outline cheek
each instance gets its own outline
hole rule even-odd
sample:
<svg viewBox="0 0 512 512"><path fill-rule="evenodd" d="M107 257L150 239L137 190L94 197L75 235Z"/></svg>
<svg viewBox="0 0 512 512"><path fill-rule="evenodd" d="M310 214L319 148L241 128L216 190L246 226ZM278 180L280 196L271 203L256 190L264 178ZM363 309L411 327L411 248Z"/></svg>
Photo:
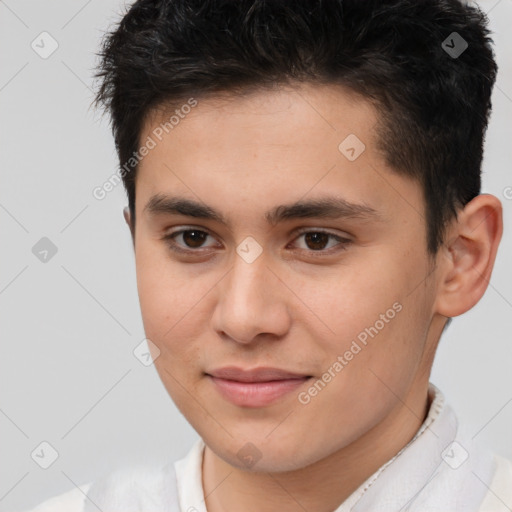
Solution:
<svg viewBox="0 0 512 512"><path fill-rule="evenodd" d="M169 322L175 322L179 314L184 313L192 307L191 295L195 292L190 287L195 283L186 277L184 266L172 261L164 243L160 241L154 241L149 238L145 239L141 236L136 251L136 266L137 286L143 317L152 323L158 325L163 329L170 329Z"/></svg>
<svg viewBox="0 0 512 512"><path fill-rule="evenodd" d="M401 278L396 276L396 270L381 260L376 262L370 261L337 268L335 272L323 274L314 279L303 280L300 288L294 287L294 291L301 299L309 311L307 315L309 327L318 328L317 335L321 332L325 332L325 337L331 345L334 339L340 342L355 339L358 335L373 327L377 321L379 332L389 331L388 326L398 315L396 310L401 308L395 303L403 301L405 286ZM381 315L384 315L385 324L382 324ZM297 323L301 323L300 318L296 317ZM297 313L306 311L302 308Z"/></svg>
<svg viewBox="0 0 512 512"><path fill-rule="evenodd" d="M329 329L329 334L321 339L331 362L346 354L347 366L344 372L347 377L367 384L372 380L378 387L383 385L371 371L394 386L401 379L410 379L420 360L430 318L428 314L428 293L423 286L417 286L427 275L420 270L424 264L418 259L409 258L397 259L396 251L387 255L383 252L358 266L340 270L336 280L330 275L316 293L309 294L313 310L319 312L320 319ZM303 288L304 296L308 296L307 289Z"/></svg>
<svg viewBox="0 0 512 512"><path fill-rule="evenodd" d="M196 384L201 375L201 357L199 343L201 329L204 329L204 319L200 320L201 312L201 297L206 293L199 281L184 277L184 273L178 265L146 251L137 259L137 284L141 311L145 334L158 348L160 352L154 364L162 382L178 408L183 412L190 406L190 397L197 395Z"/></svg>
<svg viewBox="0 0 512 512"><path fill-rule="evenodd" d="M198 325L197 319L199 298L205 293L201 286L200 281L188 279L182 267L166 258L161 247L154 243L152 247L148 244L138 251L136 261L137 287L143 323L146 336L156 344L162 352L160 360L167 360L166 351L190 360L192 356L187 354L193 347L193 343L183 343L183 339L193 340L194 326ZM173 362L174 358L169 358L169 363Z"/></svg>

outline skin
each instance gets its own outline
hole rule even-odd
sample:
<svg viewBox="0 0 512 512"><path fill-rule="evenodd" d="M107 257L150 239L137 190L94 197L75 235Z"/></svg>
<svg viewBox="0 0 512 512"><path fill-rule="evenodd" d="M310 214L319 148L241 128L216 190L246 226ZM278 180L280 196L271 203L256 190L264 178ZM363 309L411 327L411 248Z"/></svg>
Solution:
<svg viewBox="0 0 512 512"><path fill-rule="evenodd" d="M208 511L333 511L364 481L411 440L427 415L429 375L435 352L446 318L463 314L478 302L488 285L502 231L501 202L486 193L472 199L447 228L445 244L431 262L426 247L425 205L419 183L394 173L377 149L375 129L378 114L368 102L339 87L304 84L240 97L198 99L198 105L141 160L136 181L136 226L124 212L134 243L138 291L146 336L161 350L154 363L164 385L181 412L206 443L202 469L202 481ZM205 372L228 365L250 368L269 366L313 376L309 382L266 407L237 406L223 398ZM289 220L275 226L268 225L263 214L277 205L321 197L331 193L353 202L367 204L379 212L380 220L306 218ZM297 397L330 368L365 328L371 326L397 302L402 308L334 378L305 405ZM154 193L180 195L206 204L223 213L229 224L177 215L151 215L143 208ZM174 253L162 236L190 227L209 233L203 242L179 234L173 241L191 254ZM355 134L367 147L355 161L349 161L337 147L350 134ZM248 264L235 250L250 235L264 250L256 260ZM297 229L324 230L351 241L341 246L334 237L311 242ZM238 458L237 452L250 441L262 456L251 468ZM139 139L143 141L162 120L156 112L147 118Z"/></svg>

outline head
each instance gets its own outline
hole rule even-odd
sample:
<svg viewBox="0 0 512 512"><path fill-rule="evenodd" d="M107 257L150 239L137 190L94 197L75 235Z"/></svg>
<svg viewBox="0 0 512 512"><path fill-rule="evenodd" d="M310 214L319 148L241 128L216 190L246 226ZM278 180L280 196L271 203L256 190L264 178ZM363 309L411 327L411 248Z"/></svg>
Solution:
<svg viewBox="0 0 512 512"><path fill-rule="evenodd" d="M242 464L236 453L248 441L264 454L258 466L266 470L298 469L356 441L391 416L400 403L426 387L436 348L447 320L470 309L485 292L501 235L501 205L494 196L480 193L483 144L496 68L484 14L455 0L326 1L306 2L138 0L104 41L96 101L109 111L129 208L124 215L131 231L135 253L139 297L146 335L160 351L154 365L176 405L213 450L232 464ZM234 365L245 368L276 367L308 377L300 386L268 404L255 406L226 400L208 375L217 368ZM446 50L462 44L455 31L468 45L457 57Z"/></svg>

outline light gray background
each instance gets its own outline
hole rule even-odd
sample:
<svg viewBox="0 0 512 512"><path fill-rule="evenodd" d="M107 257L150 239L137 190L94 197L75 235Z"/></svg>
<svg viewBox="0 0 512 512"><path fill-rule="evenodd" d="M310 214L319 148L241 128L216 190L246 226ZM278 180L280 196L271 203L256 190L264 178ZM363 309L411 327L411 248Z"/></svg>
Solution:
<svg viewBox="0 0 512 512"><path fill-rule="evenodd" d="M137 294L133 250L121 209L128 203L121 185L100 202L91 192L116 171L117 159L108 120L88 108L93 97L92 78L101 36L119 17L125 4L117 0L62 1L36 1L0 0L0 212L2 231L2 263L0 267L0 304L3 312L0 366L0 512L23 509L128 463L160 462L183 457L197 436L171 402L153 366L145 367L132 353L144 338ZM482 192L492 193L502 200L506 225L493 276L486 295L473 310L455 319L443 338L436 358L432 378L479 441L512 458L512 373L511 364L512 271L512 183L512 0L481 0L480 5L489 13L500 70L493 98L494 109L486 143ZM46 471L36 464L30 454L45 440L58 450L59 458ZM44 30L58 42L58 48L47 60L40 57L30 45ZM42 237L49 237L59 251L44 264L31 251Z"/></svg>

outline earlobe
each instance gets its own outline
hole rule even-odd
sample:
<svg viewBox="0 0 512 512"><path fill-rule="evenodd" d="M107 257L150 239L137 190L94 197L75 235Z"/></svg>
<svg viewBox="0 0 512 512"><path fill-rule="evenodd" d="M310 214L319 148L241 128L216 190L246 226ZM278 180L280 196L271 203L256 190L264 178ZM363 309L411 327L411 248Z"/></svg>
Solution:
<svg viewBox="0 0 512 512"><path fill-rule="evenodd" d="M130 213L129 208L127 205L123 210L123 215L125 220L127 224L130 229L132 240L133 244L134 242L134 232L133 227L131 221L131 217Z"/></svg>
<svg viewBox="0 0 512 512"><path fill-rule="evenodd" d="M502 234L503 229L502 206L498 198L489 194L481 194L470 201L460 213L450 230L446 242L441 250L440 263L442 269L436 302L436 312L448 317L454 317L464 313L473 307L482 297L488 286Z"/></svg>
<svg viewBox="0 0 512 512"><path fill-rule="evenodd" d="M126 222L129 227L131 228L130 217L129 207L127 206L123 208L123 215Z"/></svg>

